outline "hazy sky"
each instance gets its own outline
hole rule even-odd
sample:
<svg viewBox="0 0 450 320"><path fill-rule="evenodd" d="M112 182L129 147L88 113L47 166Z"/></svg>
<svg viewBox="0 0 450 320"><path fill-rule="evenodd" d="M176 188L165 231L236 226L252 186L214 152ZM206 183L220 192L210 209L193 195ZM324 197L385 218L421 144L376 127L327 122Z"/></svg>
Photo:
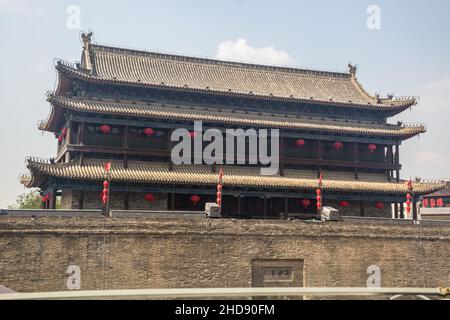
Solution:
<svg viewBox="0 0 450 320"><path fill-rule="evenodd" d="M260 1L255 0L213 1L67 1L0 0L0 36L2 43L0 54L0 105L1 111L0 148L0 208L13 203L16 195L24 191L18 180L20 173L28 173L23 159L29 155L44 157L55 156L56 140L49 134L42 134L37 128L37 120L47 119L49 106L45 99L45 92L55 88L56 74L53 65L53 58L63 58L70 61L80 60L81 50L79 30L75 30L73 5L80 9L80 25L82 30L94 30L95 42L156 51L268 63L293 65L301 67L345 72L348 61L358 65L358 78L370 93L421 96L419 105L399 116L400 120L427 123L428 133L405 142L401 150L402 173L404 177L450 178L450 110L450 0L413 1L409 0L383 1L346 0L338 1ZM380 8L380 19L371 20L373 11L366 13L371 4ZM367 19L375 27L379 21L380 29L368 29Z"/></svg>

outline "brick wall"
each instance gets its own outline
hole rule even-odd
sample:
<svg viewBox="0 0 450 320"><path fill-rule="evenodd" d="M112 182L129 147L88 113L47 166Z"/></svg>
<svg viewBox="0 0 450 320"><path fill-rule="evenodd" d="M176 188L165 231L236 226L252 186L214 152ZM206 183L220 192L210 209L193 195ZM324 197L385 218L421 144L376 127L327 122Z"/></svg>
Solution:
<svg viewBox="0 0 450 320"><path fill-rule="evenodd" d="M305 286L366 286L367 268L372 265L378 265L381 269L382 286L389 287L397 286L426 287L448 286L450 279L450 225L435 226L370 223L329 222L321 224L270 220L223 220L175 218L169 219L146 218L139 219L123 218L119 219L78 217L34 218L0 217L0 284L20 292L66 290L67 272L68 265L78 265L81 269L81 289L106 289L188 287L252 287L252 261L276 260L301 262L303 270L303 282Z"/></svg>

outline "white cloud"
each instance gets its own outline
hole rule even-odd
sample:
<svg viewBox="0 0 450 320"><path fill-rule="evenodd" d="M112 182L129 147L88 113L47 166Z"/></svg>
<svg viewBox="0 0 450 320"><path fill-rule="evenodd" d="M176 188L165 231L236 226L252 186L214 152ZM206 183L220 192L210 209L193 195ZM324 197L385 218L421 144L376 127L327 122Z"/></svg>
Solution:
<svg viewBox="0 0 450 320"><path fill-rule="evenodd" d="M216 58L222 60L228 60L261 64L289 65L293 65L294 61L287 52L277 50L272 46L256 48L249 45L246 39L239 38L235 41L225 41L219 44L217 50Z"/></svg>
<svg viewBox="0 0 450 320"><path fill-rule="evenodd" d="M450 136L450 110L448 101L450 101L450 76L427 84L413 91L418 93L421 98L418 105L412 108L412 112L405 111L396 118L407 121L424 122L427 126L427 132L418 139L414 138L405 142L401 157L404 167L403 173L407 176L419 176L425 178L450 178L450 150L448 147L447 137Z"/></svg>
<svg viewBox="0 0 450 320"><path fill-rule="evenodd" d="M37 5L36 1L26 0L0 0L0 13L8 13L24 15L40 15L45 11Z"/></svg>

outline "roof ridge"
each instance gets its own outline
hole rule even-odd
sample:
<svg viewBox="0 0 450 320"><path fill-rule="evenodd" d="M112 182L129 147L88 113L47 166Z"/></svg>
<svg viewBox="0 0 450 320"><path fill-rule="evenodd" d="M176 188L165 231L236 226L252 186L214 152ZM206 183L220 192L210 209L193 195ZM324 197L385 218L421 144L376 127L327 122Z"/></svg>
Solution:
<svg viewBox="0 0 450 320"><path fill-rule="evenodd" d="M347 78L351 77L350 73L344 72L319 70L317 69L308 69L296 67L276 65L277 64L261 64L217 59L206 57L201 57L189 55L166 53L145 50L143 49L136 49L117 46L113 46L95 43L96 44L91 44L91 50L95 50L100 49L109 52L121 52L126 54L152 57L162 59L169 59L178 61L191 62L203 64L209 64L221 66L240 68L246 68L256 70L275 71L288 73L313 75L322 76L329 76Z"/></svg>

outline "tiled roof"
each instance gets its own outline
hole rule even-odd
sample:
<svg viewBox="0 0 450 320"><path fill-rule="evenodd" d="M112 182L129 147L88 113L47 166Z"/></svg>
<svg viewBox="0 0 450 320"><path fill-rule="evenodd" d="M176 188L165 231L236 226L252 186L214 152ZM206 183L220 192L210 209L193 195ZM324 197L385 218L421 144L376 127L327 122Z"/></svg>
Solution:
<svg viewBox="0 0 450 320"><path fill-rule="evenodd" d="M406 139L426 131L425 127L420 125L414 126L379 125L374 124L348 123L326 121L316 121L309 119L302 119L295 116L283 116L265 113L223 110L215 108L210 110L197 108L191 108L186 106L166 105L151 103L108 100L94 100L79 98L67 98L50 95L49 100L53 105L74 111L145 118L153 118L190 121L199 120L210 123L270 128L287 129L346 134L356 134L370 136L377 136L381 137L388 136ZM50 116L49 122L44 122L39 128L42 130L52 131L51 120L57 118Z"/></svg>
<svg viewBox="0 0 450 320"><path fill-rule="evenodd" d="M111 172L112 181L123 182L168 185L186 185L213 186L217 184L217 174L212 174L209 166L197 165L174 166L174 171L169 171L167 163L129 162L129 168L124 168L122 161L113 162ZM314 190L317 186L317 172L290 169L284 171L284 176L261 176L258 168L231 166L224 166L223 185L238 188L288 190L309 189ZM106 160L88 160L82 167L78 163L60 164L52 164L33 161L29 160L28 167L32 174L30 179L23 180L27 187L38 187L39 177L46 176L64 179L88 181L101 181L105 178L103 165ZM350 177L334 177L332 173L326 173L323 184L324 190L367 193L376 192L395 194L402 194L407 192L407 187L404 182L396 183L385 181L379 176L370 178L366 181L355 180ZM446 185L441 183L414 183L415 194L426 194L442 189Z"/></svg>
<svg viewBox="0 0 450 320"><path fill-rule="evenodd" d="M114 83L127 85L148 86L215 93L251 96L268 99L286 99L311 102L320 102L330 104L348 105L390 110L407 108L415 103L415 98L403 100L385 100L370 96L357 81L353 74L347 73L327 72L240 63L140 51L92 44L89 48L92 67L92 72L87 72L83 69L77 69L61 63L56 67L62 72L91 81Z"/></svg>

